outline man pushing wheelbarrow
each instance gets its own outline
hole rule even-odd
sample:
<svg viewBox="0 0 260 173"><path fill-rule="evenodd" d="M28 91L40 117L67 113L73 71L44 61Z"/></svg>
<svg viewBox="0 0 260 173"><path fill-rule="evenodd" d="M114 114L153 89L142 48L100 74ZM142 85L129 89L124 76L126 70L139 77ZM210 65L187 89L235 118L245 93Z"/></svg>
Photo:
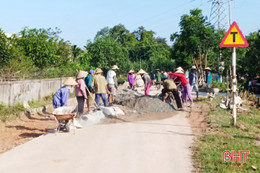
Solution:
<svg viewBox="0 0 260 173"><path fill-rule="evenodd" d="M59 124L57 128L58 131L65 131L69 132L70 130L70 124L71 126L70 120L73 121L75 115L76 109L73 107L67 107L67 103L69 98L71 87L77 85L77 83L73 78L69 77L64 83L64 85L54 94L53 99L53 106L55 109L53 113L53 114L58 122ZM75 126L75 122L73 122L74 124Z"/></svg>

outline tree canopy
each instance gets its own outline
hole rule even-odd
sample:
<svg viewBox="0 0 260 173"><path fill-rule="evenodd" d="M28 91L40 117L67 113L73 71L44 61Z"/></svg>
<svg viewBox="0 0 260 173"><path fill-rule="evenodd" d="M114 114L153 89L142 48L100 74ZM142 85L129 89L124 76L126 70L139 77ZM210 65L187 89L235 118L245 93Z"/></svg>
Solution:
<svg viewBox="0 0 260 173"><path fill-rule="evenodd" d="M8 38L0 28L0 71L2 75L14 76L15 75L24 78L38 78L53 77L72 76L76 74L76 70L88 70L91 68L101 68L107 72L115 63L120 67L119 74L125 74L131 69L137 71L141 68L152 74L155 69L159 68L163 71L173 71L175 67L182 66L185 70L190 69L192 65L196 65L202 74L204 68L208 66L215 71L218 71L219 60L225 63L224 74L230 68L231 60L231 50L228 48L220 48L219 45L226 32L222 30L215 30L208 21L200 9L192 9L189 14L182 15L179 22L180 32L173 31L170 37L171 41L173 42L171 46L167 44L166 38L157 37L155 31L147 30L142 26L131 32L122 24L115 25L111 28L105 27L98 31L93 41L87 41L84 49L74 45L59 36L61 32L58 28L52 29L25 28L17 34ZM243 77L247 79L256 77L260 70L260 51L257 49L260 45L260 30L247 36L249 48L237 48L238 69L237 67L238 77Z"/></svg>

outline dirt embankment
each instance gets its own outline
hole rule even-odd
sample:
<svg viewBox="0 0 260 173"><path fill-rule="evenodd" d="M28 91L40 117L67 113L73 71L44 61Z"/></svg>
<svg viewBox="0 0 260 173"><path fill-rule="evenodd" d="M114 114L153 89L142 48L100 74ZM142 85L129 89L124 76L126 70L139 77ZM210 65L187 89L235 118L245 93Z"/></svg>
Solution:
<svg viewBox="0 0 260 173"><path fill-rule="evenodd" d="M206 114L208 113L209 109L208 105L206 103L202 103L194 102L194 104L190 112L189 113L188 119L192 129L195 134L204 134L206 132L207 126Z"/></svg>
<svg viewBox="0 0 260 173"><path fill-rule="evenodd" d="M0 153L6 152L7 151L34 138L46 133L50 130L54 129L57 125L54 119L52 118L46 118L46 115L42 114L36 114L38 115L33 115L30 119L25 116L20 117L9 121L4 123L0 123Z"/></svg>

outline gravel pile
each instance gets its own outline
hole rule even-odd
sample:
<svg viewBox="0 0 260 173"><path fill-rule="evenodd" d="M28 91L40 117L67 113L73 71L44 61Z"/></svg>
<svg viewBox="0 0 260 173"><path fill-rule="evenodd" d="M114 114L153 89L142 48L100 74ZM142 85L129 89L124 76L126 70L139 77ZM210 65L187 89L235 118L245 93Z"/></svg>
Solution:
<svg viewBox="0 0 260 173"><path fill-rule="evenodd" d="M159 98L156 97L142 96L139 95L133 91L128 90L124 90L119 93L118 92L115 101L115 103L123 106L127 106L129 108L138 112L144 113L161 112L168 112L174 110L174 107L171 105L167 103L162 102Z"/></svg>

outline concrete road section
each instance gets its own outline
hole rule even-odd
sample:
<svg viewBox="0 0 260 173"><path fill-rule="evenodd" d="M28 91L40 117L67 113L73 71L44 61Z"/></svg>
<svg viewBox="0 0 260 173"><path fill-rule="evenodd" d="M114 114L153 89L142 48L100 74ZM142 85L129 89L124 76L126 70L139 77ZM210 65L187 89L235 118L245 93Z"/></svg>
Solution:
<svg viewBox="0 0 260 173"><path fill-rule="evenodd" d="M113 124L97 125L90 125L80 130L76 130L76 134L68 133L48 134L35 139L16 148L10 151L0 155L0 172L5 173L95 173L183 173L192 171L191 150L189 147L192 145L194 135L191 130L184 112L178 112L178 114L170 118L162 120Z"/></svg>

